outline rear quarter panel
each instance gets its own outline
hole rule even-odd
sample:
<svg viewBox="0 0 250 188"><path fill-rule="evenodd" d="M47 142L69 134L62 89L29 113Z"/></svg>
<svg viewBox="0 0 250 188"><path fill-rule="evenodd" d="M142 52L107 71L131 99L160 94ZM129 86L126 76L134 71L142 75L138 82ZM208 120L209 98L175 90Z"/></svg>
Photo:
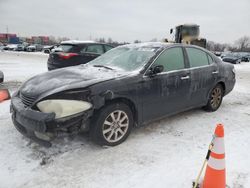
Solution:
<svg viewBox="0 0 250 188"><path fill-rule="evenodd" d="M223 62L222 61L218 63L219 67L219 81L221 81L225 83L225 91L224 95L226 95L231 91L232 91L236 82L235 74L233 73L234 65L233 65L229 63Z"/></svg>

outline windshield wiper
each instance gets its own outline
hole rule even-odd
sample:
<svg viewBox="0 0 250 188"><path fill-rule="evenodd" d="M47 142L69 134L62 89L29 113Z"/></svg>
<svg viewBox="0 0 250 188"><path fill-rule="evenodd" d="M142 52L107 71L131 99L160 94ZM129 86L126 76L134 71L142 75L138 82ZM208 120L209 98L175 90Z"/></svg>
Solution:
<svg viewBox="0 0 250 188"><path fill-rule="evenodd" d="M101 65L92 65L95 67L102 67L110 70L114 70L114 69L107 66Z"/></svg>

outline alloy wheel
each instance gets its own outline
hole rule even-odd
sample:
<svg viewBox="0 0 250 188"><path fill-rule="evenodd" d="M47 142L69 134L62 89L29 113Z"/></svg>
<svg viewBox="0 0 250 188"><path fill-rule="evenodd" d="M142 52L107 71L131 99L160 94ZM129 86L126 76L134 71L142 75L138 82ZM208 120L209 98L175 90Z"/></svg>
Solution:
<svg viewBox="0 0 250 188"><path fill-rule="evenodd" d="M211 97L211 101L209 102L211 102L211 106L215 109L217 109L219 106L221 102L222 98L222 90L218 87L217 87L213 89Z"/></svg>
<svg viewBox="0 0 250 188"><path fill-rule="evenodd" d="M128 130L129 126L129 120L128 116L125 112L120 110L115 110L117 111L114 111L107 116L103 124L102 128L102 132L105 139L107 141L111 143L117 142L123 138L126 134Z"/></svg>

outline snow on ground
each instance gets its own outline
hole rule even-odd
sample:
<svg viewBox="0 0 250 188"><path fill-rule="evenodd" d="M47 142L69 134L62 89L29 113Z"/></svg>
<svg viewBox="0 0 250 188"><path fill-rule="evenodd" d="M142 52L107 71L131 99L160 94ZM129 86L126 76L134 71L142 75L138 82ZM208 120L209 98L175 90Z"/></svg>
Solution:
<svg viewBox="0 0 250 188"><path fill-rule="evenodd" d="M48 71L47 70L47 64L48 54L47 54L40 52L21 52L3 51L5 52L0 52L0 70L4 72L5 76L5 81L12 81L12 82L16 81L21 82L19 81L24 81L33 76L40 73Z"/></svg>
<svg viewBox="0 0 250 188"><path fill-rule="evenodd" d="M9 100L0 104L0 188L28 187L66 187L107 188L114 187L118 188L137 187L143 188L160 187L171 187L178 188L191 187L192 182L196 177L206 154L208 145L211 139L216 123L224 123L225 130L227 185L231 188L250 188L250 122L250 63L243 63L236 66L237 76L237 81L234 91L225 97L221 107L217 112L209 113L199 109L191 110L133 130L127 141L116 147L99 147L90 141L87 134L80 135L74 138L57 139L51 149L44 148L32 142L18 133L13 126L9 112ZM11 53L1 52L0 57L0 69L4 71L7 81L22 81L35 74L46 71L46 60L47 56L41 55Z"/></svg>

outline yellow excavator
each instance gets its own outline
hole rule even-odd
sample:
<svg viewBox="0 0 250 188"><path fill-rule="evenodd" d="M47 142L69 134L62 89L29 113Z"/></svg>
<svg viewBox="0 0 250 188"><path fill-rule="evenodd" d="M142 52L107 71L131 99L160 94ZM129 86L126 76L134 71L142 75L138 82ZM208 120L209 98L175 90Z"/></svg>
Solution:
<svg viewBox="0 0 250 188"><path fill-rule="evenodd" d="M196 45L201 47L206 48L207 44L207 42L205 38L201 38L199 37L200 33L200 26L196 24L182 24L184 25L179 25L174 28L175 29L170 29L170 34L174 34L174 41L172 42L178 43L182 43ZM167 41L170 42L172 41Z"/></svg>

